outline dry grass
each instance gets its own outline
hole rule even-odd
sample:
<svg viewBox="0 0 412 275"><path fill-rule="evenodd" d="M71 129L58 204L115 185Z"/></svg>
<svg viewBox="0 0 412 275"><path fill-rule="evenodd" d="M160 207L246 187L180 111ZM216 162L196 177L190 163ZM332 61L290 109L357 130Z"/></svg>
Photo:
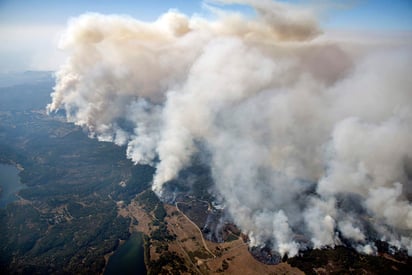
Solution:
<svg viewBox="0 0 412 275"><path fill-rule="evenodd" d="M247 244L240 238L231 242L219 243L214 243L206 240L202 240L203 237L197 226L191 221L173 205L164 205L167 214L165 221L167 224L168 231L176 236L175 240L166 242L152 241L150 249L150 261L158 260L162 252L158 248L162 245L167 244L169 252L176 252L185 263L191 274L304 274L299 269L291 267L288 263L282 263L278 265L266 265L258 261L249 253ZM152 213L147 213L139 203L132 201L128 206L120 207L118 211L119 215L132 217L138 221L138 225L131 225L131 231L139 231L149 236L156 227L152 225L153 219Z"/></svg>

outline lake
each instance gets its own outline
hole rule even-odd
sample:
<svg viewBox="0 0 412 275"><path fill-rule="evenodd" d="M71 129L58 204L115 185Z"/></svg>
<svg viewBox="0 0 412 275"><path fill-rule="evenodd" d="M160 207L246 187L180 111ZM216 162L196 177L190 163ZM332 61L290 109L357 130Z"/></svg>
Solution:
<svg viewBox="0 0 412 275"><path fill-rule="evenodd" d="M140 233L133 233L130 237L110 258L104 274L105 275L116 275L120 274L125 275L134 275L147 274L146 269L144 261L144 246L143 235Z"/></svg>
<svg viewBox="0 0 412 275"><path fill-rule="evenodd" d="M6 164L0 164L0 187L2 190L0 194L0 208L5 208L7 204L17 200L19 198L15 194L20 190L26 186L20 182L20 178L18 174L19 170L15 166Z"/></svg>

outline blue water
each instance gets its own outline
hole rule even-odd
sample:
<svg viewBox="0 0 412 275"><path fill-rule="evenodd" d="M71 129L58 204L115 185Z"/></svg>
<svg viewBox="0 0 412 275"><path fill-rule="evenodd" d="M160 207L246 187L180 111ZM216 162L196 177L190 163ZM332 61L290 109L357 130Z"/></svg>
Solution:
<svg viewBox="0 0 412 275"><path fill-rule="evenodd" d="M144 261L144 247L143 236L139 233L135 233L137 234L132 234L128 240L110 257L108 264L104 273L104 275L138 275L147 273Z"/></svg>
<svg viewBox="0 0 412 275"><path fill-rule="evenodd" d="M25 186L20 182L19 174L18 176L19 170L15 166L3 164L0 164L0 188L2 189L0 195L0 208L5 208L7 204L17 200L18 199L15 194Z"/></svg>

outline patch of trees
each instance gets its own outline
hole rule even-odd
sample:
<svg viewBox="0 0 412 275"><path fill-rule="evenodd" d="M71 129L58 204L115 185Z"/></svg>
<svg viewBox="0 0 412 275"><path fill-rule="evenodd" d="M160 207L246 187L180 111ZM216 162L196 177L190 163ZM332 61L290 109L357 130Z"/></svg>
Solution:
<svg viewBox="0 0 412 275"><path fill-rule="evenodd" d="M116 200L122 200L128 203L138 194L149 187L152 180L154 172L154 168L148 165L136 165L130 168L131 172L130 178L127 183L125 187L115 186L111 194L112 198Z"/></svg>
<svg viewBox="0 0 412 275"><path fill-rule="evenodd" d="M152 190L147 190L138 196L138 202L142 205L144 210L149 213L153 211L157 206L163 204Z"/></svg>
<svg viewBox="0 0 412 275"><path fill-rule="evenodd" d="M170 252L168 251L162 254L161 254L159 259L155 261L151 261L149 265L149 270L148 274L174 274L179 275L185 272L188 272L188 270L183 259L178 256L175 252Z"/></svg>
<svg viewBox="0 0 412 275"><path fill-rule="evenodd" d="M172 241L176 239L176 237L175 236L170 234L167 228L167 225L163 222L159 224L158 228L151 233L151 237L153 240L162 241Z"/></svg>
<svg viewBox="0 0 412 275"><path fill-rule="evenodd" d="M367 272L371 274L408 274L412 265L412 259L410 256L407 260L401 261L392 261L384 257L359 254L353 249L341 246L339 246L334 249L327 249L319 250L319 249L304 251L301 256L290 258L287 261L290 265L298 268L307 274L317 274L313 269L322 267L327 269L326 273L341 274L346 274L350 269L352 274L359 274Z"/></svg>
<svg viewBox="0 0 412 275"><path fill-rule="evenodd" d="M157 205L156 208L153 213L154 213L155 218L159 220L163 221L167 214L164 208L163 203L162 205L161 203Z"/></svg>

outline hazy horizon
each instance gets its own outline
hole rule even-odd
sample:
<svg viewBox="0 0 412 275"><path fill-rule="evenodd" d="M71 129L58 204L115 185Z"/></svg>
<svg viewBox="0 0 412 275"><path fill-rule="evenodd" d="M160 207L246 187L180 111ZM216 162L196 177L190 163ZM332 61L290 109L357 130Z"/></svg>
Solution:
<svg viewBox="0 0 412 275"><path fill-rule="evenodd" d="M70 20L85 13L94 13L126 15L142 21L151 22L157 19L159 15L163 14L172 8L189 16L198 15L211 18L215 17L211 11L211 7L217 7L221 9L238 11L253 16L253 10L246 6L238 4L225 6L214 1L184 1L180 0L170 1L122 1L98 0L61 2L48 0L44 1L36 0L31 1L13 0L2 0L0 6L0 72L35 70L57 70L67 56L57 48L61 36ZM405 0L380 0L376 1L279 1L284 3L301 4L311 7L319 16L321 26L325 33L340 31L348 32L361 36L366 33L376 36L389 35L396 33L410 37L412 33L412 2Z"/></svg>

